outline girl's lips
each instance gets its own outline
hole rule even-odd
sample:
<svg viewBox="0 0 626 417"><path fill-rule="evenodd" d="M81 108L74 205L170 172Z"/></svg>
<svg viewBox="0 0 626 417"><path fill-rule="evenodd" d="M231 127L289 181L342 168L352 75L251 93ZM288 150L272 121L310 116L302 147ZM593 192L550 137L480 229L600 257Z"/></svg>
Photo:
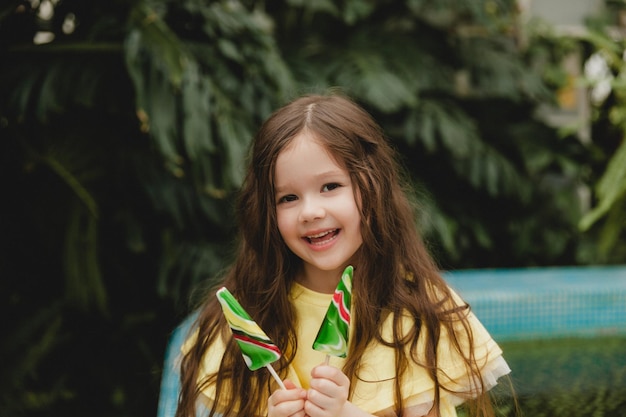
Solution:
<svg viewBox="0 0 626 417"><path fill-rule="evenodd" d="M322 246L330 242L336 238L339 233L340 229L333 229L311 235L305 236L303 239L312 245L317 246Z"/></svg>

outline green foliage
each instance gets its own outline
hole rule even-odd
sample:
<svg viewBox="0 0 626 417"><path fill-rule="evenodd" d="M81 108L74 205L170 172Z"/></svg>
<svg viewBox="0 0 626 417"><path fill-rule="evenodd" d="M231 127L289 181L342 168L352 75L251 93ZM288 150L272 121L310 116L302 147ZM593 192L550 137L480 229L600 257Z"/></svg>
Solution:
<svg viewBox="0 0 626 417"><path fill-rule="evenodd" d="M609 127L607 132L598 132L598 138L594 138L594 145L600 149L598 153L607 161L605 169L595 185L594 207L581 220L579 225L582 231L598 234L597 252L603 261L622 260L626 252L626 246L622 243L626 230L626 143L626 85L626 64L623 59L626 48L626 44L622 38L617 39L609 33L605 26L597 27L591 23L589 32L581 39L590 49L589 55L604 62L608 73L603 75L588 74L586 82L591 89L598 88L599 83L609 83L610 89L608 96L594 101L594 119L599 126L606 122ZM606 135L609 139L602 139Z"/></svg>
<svg viewBox="0 0 626 417"><path fill-rule="evenodd" d="M27 4L8 12L2 24L2 63L0 71L1 162L6 200L0 217L4 251L0 258L0 271L6 279L2 292L2 315L11 318L2 326L1 361L7 364L0 382L3 389L0 415L50 414L143 415L155 413L159 373L166 336L189 306L192 287L215 274L227 262L232 235L232 194L239 187L248 144L256 127L290 92L292 81L271 37L271 20L260 11L248 10L234 2L138 2L131 4L102 1L85 7L83 3L67 1L56 7L54 17L43 22ZM52 30L56 38L51 43L36 45L31 42L38 30ZM78 23L73 31L64 32L62 23L72 14Z"/></svg>
<svg viewBox="0 0 626 417"><path fill-rule="evenodd" d="M126 64L136 92L137 112L142 123L141 129L151 134L168 167L174 176L192 175L201 193L220 199L240 185L243 173L241 161L245 160L248 144L256 126L273 109L276 98L283 101L293 88L288 70L281 62L271 36L271 24L267 16L258 11L250 11L236 2L217 2L207 5L197 2L188 2L181 6L172 1L168 6L167 15L141 3L130 14L130 30L125 41Z"/></svg>
<svg viewBox="0 0 626 417"><path fill-rule="evenodd" d="M580 164L583 147L574 137L561 138L556 130L543 124L534 113L539 104L553 102L557 85L549 83L545 71L556 66L556 57L537 56L535 50L521 47L515 2L444 3L431 1L384 2L372 3L367 11L347 18L343 12L360 3L347 1L330 10L317 3L299 3L293 9L276 3L269 10L277 25L277 39L300 85L319 91L337 86L367 106L403 154L407 170L424 192L422 229L444 267L467 267L554 264L574 261L578 218L582 208L576 191L583 180L581 173L570 168ZM485 220L486 212L507 213ZM550 233L546 233L545 224L552 224Z"/></svg>
<svg viewBox="0 0 626 417"><path fill-rule="evenodd" d="M586 416L609 417L622 415L626 406L626 361L623 354L626 343L624 337L606 337L597 338L534 340L501 343L512 371L511 377L523 416L580 417ZM502 413L503 416L514 416L512 410ZM503 392L503 402L508 404L509 400Z"/></svg>
<svg viewBox="0 0 626 417"><path fill-rule="evenodd" d="M544 417L617 417L623 415L626 405L626 361L623 354L626 343L626 339L619 335L590 338L568 338L507 341L500 343L512 372L509 376L510 387L505 378L492 391L496 408L496 416L503 417L533 416ZM467 409L460 407L459 416L468 416ZM514 402L512 392L516 397Z"/></svg>

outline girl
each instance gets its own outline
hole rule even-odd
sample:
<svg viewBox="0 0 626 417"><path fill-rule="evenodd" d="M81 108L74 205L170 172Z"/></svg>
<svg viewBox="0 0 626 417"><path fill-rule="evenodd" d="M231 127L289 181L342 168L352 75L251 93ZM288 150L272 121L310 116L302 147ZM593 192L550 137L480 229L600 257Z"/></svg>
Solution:
<svg viewBox="0 0 626 417"><path fill-rule="evenodd" d="M469 307L446 285L417 232L414 212L392 150L381 129L362 108L342 95L304 96L279 109L262 125L253 142L252 156L241 192L237 213L241 231L240 242L236 259L218 286L226 286L284 354L273 365L288 389L279 389L267 370L249 371L232 336L213 291L199 311L195 333L186 341L181 368L181 390L177 417L194 417L199 403L208 409L210 415L241 416L456 416L456 406L469 399L473 415L494 415L487 392L509 369L496 344L471 312ZM323 364L325 355L310 348L345 266L354 265L352 317L348 358L332 358L329 365Z"/></svg>

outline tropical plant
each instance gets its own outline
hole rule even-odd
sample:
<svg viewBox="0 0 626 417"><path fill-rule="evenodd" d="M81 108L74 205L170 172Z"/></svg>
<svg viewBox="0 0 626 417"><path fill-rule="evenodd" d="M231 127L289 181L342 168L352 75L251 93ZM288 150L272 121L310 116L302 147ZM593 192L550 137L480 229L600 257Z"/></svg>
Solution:
<svg viewBox="0 0 626 417"><path fill-rule="evenodd" d="M623 262L626 256L626 245L623 238L626 233L626 74L626 39L614 24L613 20L601 15L589 22L588 31L576 40L587 47L586 70L584 84L589 87L595 128L593 139L594 151L601 176L595 184L594 191L593 207L580 221L581 230L588 233L598 234L595 257L603 262ZM615 2L622 11L626 10L626 5L622 2ZM612 8L613 14L618 11Z"/></svg>
<svg viewBox="0 0 626 417"><path fill-rule="evenodd" d="M576 224L581 214L581 205L576 191L584 179L577 167L584 158L582 145L572 134L564 138L536 115L539 104L553 104L556 90L566 81L566 74L547 73L557 57L541 55L536 44L524 45L523 38L538 39L521 27L515 1L456 2L414 0L402 2L376 2L350 1L338 3L289 1L272 3L266 7L276 22L278 44L301 86L323 88L339 86L368 107L404 155L404 162L415 182L424 215L418 221L444 267L488 267L566 263L574 262L577 243Z"/></svg>
<svg viewBox="0 0 626 417"><path fill-rule="evenodd" d="M0 351L2 366L0 415L47 413L142 415L156 407L159 369L168 331L187 310L190 287L216 273L227 259L232 232L231 196L239 185L248 142L259 123L277 106L291 89L291 76L279 55L271 33L271 20L263 13L234 2L85 2L68 0L60 3L15 1L2 9L0 88L0 112L2 123L2 179L6 194L1 214L3 251L1 256L3 335Z"/></svg>
<svg viewBox="0 0 626 417"><path fill-rule="evenodd" d="M581 189L584 204L582 214L578 224L580 233L576 260L581 263L622 263L626 256L626 247L622 238L626 230L626 221L623 213L626 200L626 143L624 139L626 132L626 96L624 87L626 46L623 29L620 25L619 16L623 16L626 5L623 0L607 0L605 6L597 14L588 16L584 30L559 32L544 22L536 22L531 41L532 49L540 49L542 55L549 58L538 60L548 63L546 73L549 79L569 80L563 87L565 97L575 89L584 89L590 113L585 120L582 116L573 124L560 127L565 132L573 132L581 127L580 119L590 128L582 141L585 157L577 167L584 185ZM577 56L582 63L580 68L582 75L565 77L562 62L569 56Z"/></svg>

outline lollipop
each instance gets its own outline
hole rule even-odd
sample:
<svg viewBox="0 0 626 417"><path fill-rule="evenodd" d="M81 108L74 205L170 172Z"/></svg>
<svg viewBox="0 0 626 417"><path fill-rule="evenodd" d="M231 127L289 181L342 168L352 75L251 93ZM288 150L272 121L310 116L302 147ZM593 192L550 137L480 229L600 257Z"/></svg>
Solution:
<svg viewBox="0 0 626 417"><path fill-rule="evenodd" d="M270 372L280 386L285 390L285 386L271 365L281 357L281 351L269 338L257 324L253 321L249 315L229 291L224 286L217 291L216 295L222 308L223 313L229 324L234 338L240 347L243 357L250 370L256 370L262 367L266 367Z"/></svg>
<svg viewBox="0 0 626 417"><path fill-rule="evenodd" d="M350 318L353 266L348 266L344 271L335 291L332 300L313 344L313 349L327 354L326 359L327 363L329 359L329 355L345 358L347 353L348 347Z"/></svg>

